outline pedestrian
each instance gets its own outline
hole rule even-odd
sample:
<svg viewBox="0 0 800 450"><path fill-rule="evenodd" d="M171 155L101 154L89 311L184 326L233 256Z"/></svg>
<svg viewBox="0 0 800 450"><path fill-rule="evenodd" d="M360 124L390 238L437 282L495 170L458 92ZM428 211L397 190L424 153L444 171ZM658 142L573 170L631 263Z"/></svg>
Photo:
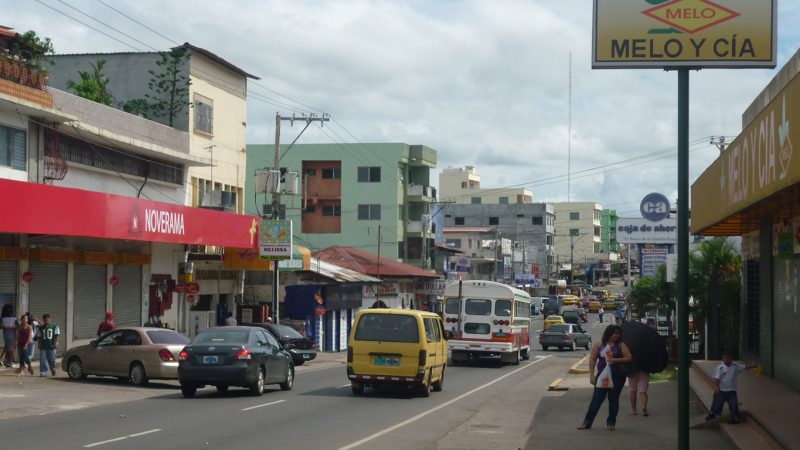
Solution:
<svg viewBox="0 0 800 450"><path fill-rule="evenodd" d="M8 367L12 367L14 362L14 349L16 338L16 334L18 322L14 315L13 306L9 304L3 306L0 316L0 328L2 328L4 345L3 351L0 355L3 366Z"/></svg>
<svg viewBox="0 0 800 450"><path fill-rule="evenodd" d="M604 310L602 306L601 306L598 311L599 317L599 322L603 323Z"/></svg>
<svg viewBox="0 0 800 450"><path fill-rule="evenodd" d="M615 429L617 415L619 410L619 398L625 382L625 377L610 369L615 364L631 363L633 359L630 351L626 344L620 341L622 331L620 327L612 324L605 329L600 343L594 345L590 354L589 369L589 380L594 387L592 399L582 424L577 428L581 430L590 429L600 408L607 397L609 406L609 414L607 418L607 427L610 431Z"/></svg>
<svg viewBox="0 0 800 450"><path fill-rule="evenodd" d="M47 377L48 368L54 377L56 373L56 350L60 333L59 326L51 322L51 318L49 314L45 313L42 317L43 323L40 329L39 343L40 357L40 377Z"/></svg>
<svg viewBox="0 0 800 450"><path fill-rule="evenodd" d="M114 322L114 316L113 312L105 312L105 320L99 324L97 332L97 336L99 337L104 334L108 332L116 330L116 325Z"/></svg>
<svg viewBox="0 0 800 450"><path fill-rule="evenodd" d="M35 358L35 354L36 342L38 340L39 330L41 324L39 320L33 317L33 316L29 311L25 314L28 318L28 322L31 327L31 340L28 346L28 356L32 362Z"/></svg>
<svg viewBox="0 0 800 450"><path fill-rule="evenodd" d="M739 423L739 416L737 390L737 378L739 373L747 369L755 368L757 364L748 364L734 363L731 351L724 351L722 357L722 361L717 367L714 374L715 386L713 399L711 409L705 419L707 421L721 415L724 403L728 404L731 417L728 423L733 424Z"/></svg>
<svg viewBox="0 0 800 450"><path fill-rule="evenodd" d="M642 415L646 417L649 416L648 407L648 392L650 376L649 372L639 370L628 377L630 402L632 410L630 415L637 415L637 397L641 399L642 411Z"/></svg>
<svg viewBox="0 0 800 450"><path fill-rule="evenodd" d="M28 322L28 315L22 315L16 333L16 341L19 358L19 368L17 372L19 377L24 376L25 367L32 376L33 372L30 359L28 355L28 346L32 341L32 329Z"/></svg>
<svg viewBox="0 0 800 450"><path fill-rule="evenodd" d="M224 325L229 326L236 326L237 322L235 318L234 319L233 314L232 312L228 312L227 316L224 322Z"/></svg>
<svg viewBox="0 0 800 450"><path fill-rule="evenodd" d="M624 320L625 314L625 308L623 305L619 305L616 311L616 322L617 324L621 324Z"/></svg>

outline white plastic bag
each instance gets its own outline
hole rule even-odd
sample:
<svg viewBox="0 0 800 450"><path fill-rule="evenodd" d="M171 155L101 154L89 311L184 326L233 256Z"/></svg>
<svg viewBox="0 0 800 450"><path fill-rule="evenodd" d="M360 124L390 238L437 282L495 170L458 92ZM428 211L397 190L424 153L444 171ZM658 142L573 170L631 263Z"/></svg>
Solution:
<svg viewBox="0 0 800 450"><path fill-rule="evenodd" d="M598 388L609 389L613 388L613 382L611 376L611 367L607 364L597 377L595 386Z"/></svg>

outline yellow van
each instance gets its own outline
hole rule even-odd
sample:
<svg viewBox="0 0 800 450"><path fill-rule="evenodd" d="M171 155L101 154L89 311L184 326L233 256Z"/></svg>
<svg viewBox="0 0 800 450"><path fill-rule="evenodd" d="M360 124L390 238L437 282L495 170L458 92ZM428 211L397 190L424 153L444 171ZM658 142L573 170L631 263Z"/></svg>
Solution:
<svg viewBox="0 0 800 450"><path fill-rule="evenodd" d="M385 384L405 384L415 389L418 394L424 397L429 396L431 390L442 391L447 360L447 349L442 321L438 314L414 310L390 309L363 309L357 314L348 340L347 373L354 396L362 394L366 385L375 387Z"/></svg>

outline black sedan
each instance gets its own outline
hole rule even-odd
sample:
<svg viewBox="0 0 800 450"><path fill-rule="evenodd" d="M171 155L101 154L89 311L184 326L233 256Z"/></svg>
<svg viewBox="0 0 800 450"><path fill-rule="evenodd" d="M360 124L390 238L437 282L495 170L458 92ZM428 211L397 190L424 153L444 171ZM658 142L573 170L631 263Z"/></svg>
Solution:
<svg viewBox="0 0 800 450"><path fill-rule="evenodd" d="M291 354L294 365L298 366L316 358L317 354L316 346L313 340L305 337L293 328L289 326L285 325L269 323L257 323L248 325L253 326L260 327L266 330L282 344L285 350Z"/></svg>
<svg viewBox="0 0 800 450"><path fill-rule="evenodd" d="M229 386L247 387L253 395L263 395L266 384L280 384L281 390L291 390L294 379L294 367L290 356L276 339L262 328L239 326L241 327L220 327L210 328L201 332L180 352L178 373L182 392L185 397L194 397L197 389L209 385L214 385L219 392L226 392Z"/></svg>

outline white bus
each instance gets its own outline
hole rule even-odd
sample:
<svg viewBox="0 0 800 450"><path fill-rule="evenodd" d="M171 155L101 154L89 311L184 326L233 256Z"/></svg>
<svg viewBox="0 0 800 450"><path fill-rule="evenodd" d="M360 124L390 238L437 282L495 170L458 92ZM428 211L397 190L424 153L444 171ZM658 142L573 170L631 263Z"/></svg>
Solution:
<svg viewBox="0 0 800 450"><path fill-rule="evenodd" d="M472 358L485 357L498 357L503 361L517 365L521 359L528 359L530 355L531 299L528 293L504 284L488 281L469 280L453 283L446 287L444 294L444 327L449 336L448 347L451 353L451 364L457 365Z"/></svg>

